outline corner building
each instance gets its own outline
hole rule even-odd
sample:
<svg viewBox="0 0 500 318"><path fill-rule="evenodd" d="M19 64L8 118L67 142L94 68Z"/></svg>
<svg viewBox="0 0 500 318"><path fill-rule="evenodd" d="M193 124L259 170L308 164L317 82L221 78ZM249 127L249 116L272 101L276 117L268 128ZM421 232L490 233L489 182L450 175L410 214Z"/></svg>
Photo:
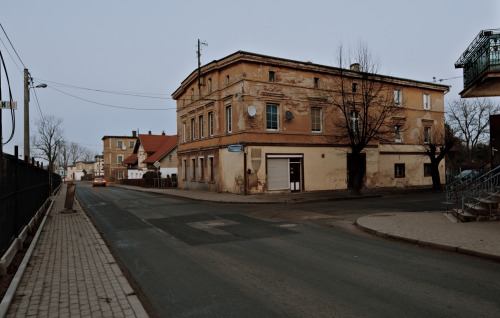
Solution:
<svg viewBox="0 0 500 318"><path fill-rule="evenodd" d="M336 124L342 113L328 102L328 97L336 88L340 69L332 67L239 51L224 58L212 62L192 72L172 95L177 102L178 149L179 174L178 188L248 194L347 189L349 145L339 141L339 128ZM373 142L365 148L366 164L365 188L422 186L432 184L429 159L424 154L424 144L431 135L444 134L444 94L449 90L449 86L380 75L379 79L394 92L395 107L402 107L397 117L387 118L388 125L394 125L394 137L386 142ZM344 74L355 84L360 72L355 67L350 70L344 70ZM444 182L444 159L439 168Z"/></svg>

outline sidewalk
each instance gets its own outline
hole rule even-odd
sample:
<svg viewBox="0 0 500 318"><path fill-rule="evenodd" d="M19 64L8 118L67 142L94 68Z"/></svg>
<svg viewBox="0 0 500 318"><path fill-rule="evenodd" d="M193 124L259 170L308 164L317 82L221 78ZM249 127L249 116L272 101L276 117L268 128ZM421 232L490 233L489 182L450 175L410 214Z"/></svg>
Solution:
<svg viewBox="0 0 500 318"><path fill-rule="evenodd" d="M417 244L466 254L493 260L500 261L500 222L481 222L455 223L441 212L421 212L417 213L402 212L398 213L381 213L362 217L356 221L356 225L368 232L378 235L406 241ZM294 193L274 195L275 194L242 195L227 193L216 193L203 191L170 189L159 189L120 185L112 185L138 191L151 192L162 194L213 202L252 204L265 203L282 203L289 204L303 202L315 202L345 200L355 200L372 197L388 196L403 192L412 193L416 189L384 189L364 190L361 196L351 195L349 191L345 190Z"/></svg>
<svg viewBox="0 0 500 318"><path fill-rule="evenodd" d="M61 213L64 207L66 192L66 185L62 185L61 189L56 196L39 236L28 264L24 273L14 294L9 290L3 299L12 298L6 317L147 317L147 314L98 232L75 200L73 213Z"/></svg>
<svg viewBox="0 0 500 318"><path fill-rule="evenodd" d="M406 212L404 213L380 213L362 217L357 220L357 225L367 231L377 235L403 240L424 246L428 246L441 249L493 260L500 261L500 222L480 222L454 223L441 212Z"/></svg>

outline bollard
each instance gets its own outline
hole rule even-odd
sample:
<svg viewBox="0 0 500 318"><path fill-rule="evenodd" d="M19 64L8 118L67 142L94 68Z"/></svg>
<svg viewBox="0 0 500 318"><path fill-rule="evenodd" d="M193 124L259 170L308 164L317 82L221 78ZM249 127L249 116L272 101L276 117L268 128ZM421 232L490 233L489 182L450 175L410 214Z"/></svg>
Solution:
<svg viewBox="0 0 500 318"><path fill-rule="evenodd" d="M65 202L64 209L63 211L67 213L74 212L73 207L75 191L75 184L67 184L67 189Z"/></svg>

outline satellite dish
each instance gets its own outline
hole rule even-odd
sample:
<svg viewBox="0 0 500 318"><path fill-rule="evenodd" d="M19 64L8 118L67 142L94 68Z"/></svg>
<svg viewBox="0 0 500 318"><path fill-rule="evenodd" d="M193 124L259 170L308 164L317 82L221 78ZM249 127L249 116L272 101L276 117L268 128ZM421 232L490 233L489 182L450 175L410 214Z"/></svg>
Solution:
<svg viewBox="0 0 500 318"><path fill-rule="evenodd" d="M290 120L294 118L293 113L290 111L286 111L285 116L286 116L286 120Z"/></svg>
<svg viewBox="0 0 500 318"><path fill-rule="evenodd" d="M253 118L256 114L256 110L254 106L250 105L248 107L248 112L249 116Z"/></svg>
<svg viewBox="0 0 500 318"><path fill-rule="evenodd" d="M122 150L126 150L126 146L124 144L122 147Z"/></svg>

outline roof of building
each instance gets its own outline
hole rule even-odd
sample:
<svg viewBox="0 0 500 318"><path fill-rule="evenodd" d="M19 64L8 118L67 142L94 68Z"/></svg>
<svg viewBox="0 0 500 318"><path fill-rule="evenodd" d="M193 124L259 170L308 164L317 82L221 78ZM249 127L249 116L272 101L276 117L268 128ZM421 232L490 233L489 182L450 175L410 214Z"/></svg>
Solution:
<svg viewBox="0 0 500 318"><path fill-rule="evenodd" d="M138 160L137 155L137 153L134 153L132 154L124 160L121 162L124 164L136 164Z"/></svg>
<svg viewBox="0 0 500 318"><path fill-rule="evenodd" d="M348 71L350 74L363 73L362 72L345 69L308 62L300 61L277 57L243 51L238 51L220 59L212 61L201 67L201 74L226 67L232 64L243 61L276 65L286 65L297 68L315 71L321 70L322 72L335 73ZM449 91L449 86L443 84L427 82L403 78L379 74L374 74L385 80L392 81L402 81L414 85L423 85L445 91ZM197 80L198 73L198 69L194 69L191 73L171 95L176 100L191 82Z"/></svg>
<svg viewBox="0 0 500 318"><path fill-rule="evenodd" d="M173 149L177 146L177 135L153 135L147 134L149 135L139 135L140 142L148 156L143 162L146 163L153 163L161 159Z"/></svg>

